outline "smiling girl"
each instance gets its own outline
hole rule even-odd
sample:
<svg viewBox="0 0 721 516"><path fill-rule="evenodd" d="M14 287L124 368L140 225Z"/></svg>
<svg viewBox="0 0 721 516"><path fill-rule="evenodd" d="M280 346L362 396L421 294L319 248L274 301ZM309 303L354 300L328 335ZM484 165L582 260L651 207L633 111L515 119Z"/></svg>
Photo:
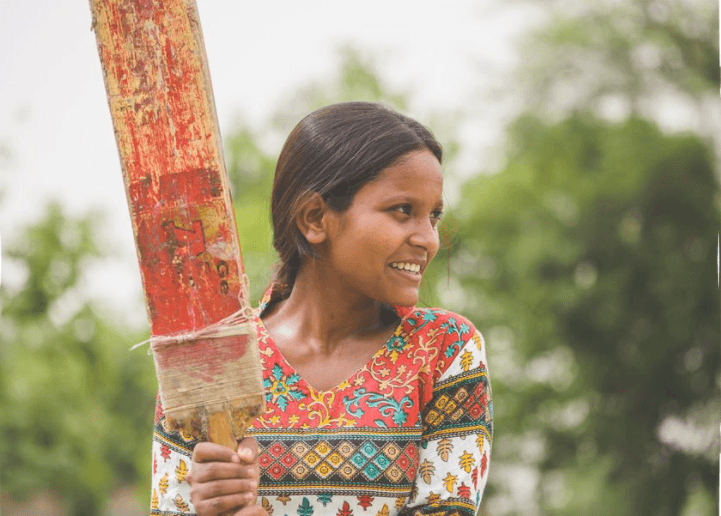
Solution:
<svg viewBox="0 0 721 516"><path fill-rule="evenodd" d="M425 127L409 118L375 103L352 102L327 106L306 116L289 135L278 160L271 201L275 247L281 259L274 279L261 302L256 320L266 393L266 412L256 420L236 451L209 443L196 443L166 429L160 406L155 431L152 514L349 516L354 515L475 515L487 480L492 432L492 409L484 340L468 319L440 308L416 308L422 275L439 248L438 226L443 210L442 147Z"/></svg>

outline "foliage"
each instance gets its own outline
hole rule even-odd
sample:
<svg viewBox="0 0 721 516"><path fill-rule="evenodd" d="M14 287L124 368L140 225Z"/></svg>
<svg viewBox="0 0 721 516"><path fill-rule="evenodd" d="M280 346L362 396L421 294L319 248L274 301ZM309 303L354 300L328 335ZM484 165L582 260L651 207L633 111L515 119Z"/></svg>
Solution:
<svg viewBox="0 0 721 516"><path fill-rule="evenodd" d="M515 84L521 113L508 130L507 162L497 176L472 179L463 189L451 269L458 275L441 288L443 302L466 313L486 329L496 405L496 439L487 502L492 514L711 514L718 502L718 391L721 379L715 249L719 224L718 165L713 151L721 148L714 120L718 119L718 40L711 21L718 18L718 6L686 0L644 0L637 2L554 0L543 5L544 22L526 36ZM696 134L664 134L655 123L667 130L692 129Z"/></svg>
<svg viewBox="0 0 721 516"><path fill-rule="evenodd" d="M507 471L535 466L542 472L534 497L543 514L589 514L602 505L615 514L679 514L691 492L701 487L712 498L716 484L712 434L701 432L697 446L687 450L663 427L701 408L718 411L714 384L721 373L719 348L719 301L715 285L715 240L720 217L714 201L719 192L708 147L695 136L664 136L652 123L634 118L618 125L577 113L556 125L548 125L531 116L519 118L510 129L511 148L506 168L495 176L474 179L466 185L458 212L460 245L455 247L451 266L460 283L456 307L487 329L496 407L495 474L489 479L498 499L509 496ZM568 496L581 488L586 500Z"/></svg>
<svg viewBox="0 0 721 516"><path fill-rule="evenodd" d="M529 100L527 109L537 113L560 108L566 112L575 108L596 109L610 102L625 104L632 113L654 118L665 98L674 97L699 103L712 97L715 105L719 81L717 24L712 21L718 19L718 4L684 0L643 0L635 2L616 2L609 0L591 3L575 0L553 0L543 6L548 22L527 35L523 49L523 66L518 75L524 97Z"/></svg>
<svg viewBox="0 0 721 516"><path fill-rule="evenodd" d="M374 68L373 62L358 50L349 46L339 48L338 54L341 59L337 76L320 82L312 82L304 87L299 88L297 92L289 97L285 103L281 104L272 119L274 128L280 130L284 136L288 134L292 128L303 117L314 110L332 103L350 101L363 101L380 102L393 107L402 111L407 111L408 103L407 95L397 93L392 91L382 82Z"/></svg>
<svg viewBox="0 0 721 516"><path fill-rule="evenodd" d="M69 514L94 516L100 513L110 489L148 476L147 451L150 445L151 420L155 383L151 360L141 353L129 353L128 349L138 335L109 325L107 318L97 313L81 289L84 268L100 256L95 233L98 223L92 214L77 219L67 216L57 204L50 204L40 222L25 229L20 239L6 246L4 257L25 280L15 288L6 284L0 290L0 452L0 482L4 492L20 499L37 491L52 490L62 499Z"/></svg>

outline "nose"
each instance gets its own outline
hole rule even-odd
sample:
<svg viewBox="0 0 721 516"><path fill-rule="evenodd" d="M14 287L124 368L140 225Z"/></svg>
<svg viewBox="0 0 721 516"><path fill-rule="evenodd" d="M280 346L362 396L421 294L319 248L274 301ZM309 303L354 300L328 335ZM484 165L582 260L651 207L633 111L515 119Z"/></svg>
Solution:
<svg viewBox="0 0 721 516"><path fill-rule="evenodd" d="M409 243L414 246L420 247L426 250L431 257L437 252L439 245L439 237L437 227L433 224L431 220L426 218L425 220L421 220L415 225L412 233L409 238Z"/></svg>

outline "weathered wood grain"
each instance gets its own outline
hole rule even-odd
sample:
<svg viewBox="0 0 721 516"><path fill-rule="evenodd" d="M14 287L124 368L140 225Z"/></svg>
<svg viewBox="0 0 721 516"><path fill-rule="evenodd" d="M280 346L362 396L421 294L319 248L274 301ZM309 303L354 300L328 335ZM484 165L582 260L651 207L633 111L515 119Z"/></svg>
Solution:
<svg viewBox="0 0 721 516"><path fill-rule="evenodd" d="M90 0L96 37L131 216L152 336L172 336L201 330L250 305L242 289L243 267L203 40L195 0ZM209 420L226 413L235 438L240 438L245 425L262 408L262 387L253 325L244 326L232 335L218 338L210 336L153 347L166 416L176 427L207 438ZM228 434L215 438L233 444Z"/></svg>

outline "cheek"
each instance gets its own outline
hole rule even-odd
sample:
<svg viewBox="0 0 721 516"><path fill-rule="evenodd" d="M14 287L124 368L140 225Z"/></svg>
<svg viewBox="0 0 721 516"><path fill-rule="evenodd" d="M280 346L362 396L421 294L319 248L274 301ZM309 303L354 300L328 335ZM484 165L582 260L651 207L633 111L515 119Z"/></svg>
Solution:
<svg viewBox="0 0 721 516"><path fill-rule="evenodd" d="M399 241L402 241L397 234L397 229L386 225L374 224L370 223L359 229L357 246L352 250L355 261L368 263L369 261L378 262L385 265L385 263L399 247Z"/></svg>

